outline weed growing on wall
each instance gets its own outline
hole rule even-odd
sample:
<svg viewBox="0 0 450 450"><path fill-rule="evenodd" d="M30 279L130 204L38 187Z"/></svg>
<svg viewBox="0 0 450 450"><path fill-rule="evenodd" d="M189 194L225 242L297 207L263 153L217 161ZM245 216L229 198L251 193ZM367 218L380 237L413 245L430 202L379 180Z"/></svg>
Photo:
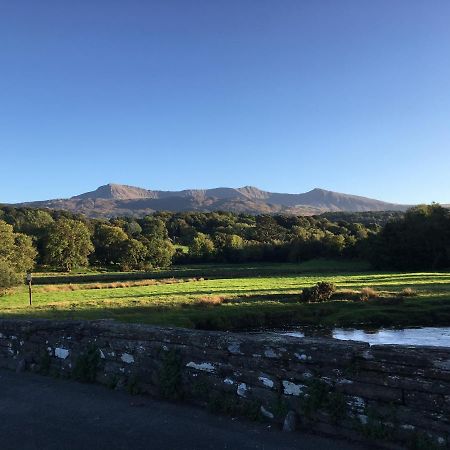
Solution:
<svg viewBox="0 0 450 450"><path fill-rule="evenodd" d="M359 430L365 437L376 440L386 440L392 438L393 432L394 431L392 426L390 427L385 424L382 417L377 411L372 408L366 408L365 413L367 420L365 424L359 424Z"/></svg>
<svg viewBox="0 0 450 450"><path fill-rule="evenodd" d="M301 408L306 417L311 418L319 411L327 412L335 423L347 415L347 405L344 396L339 392L333 391L330 385L319 379L314 379L308 383L307 395L303 396L301 399Z"/></svg>
<svg viewBox="0 0 450 450"><path fill-rule="evenodd" d="M133 395L137 395L141 393L141 390L139 384L139 377L136 375L131 375L128 379L126 386L126 389L129 394Z"/></svg>
<svg viewBox="0 0 450 450"><path fill-rule="evenodd" d="M440 445L424 433L419 433L415 432L417 433L413 433L407 443L407 448L411 450L440 450L449 448L449 442Z"/></svg>
<svg viewBox="0 0 450 450"><path fill-rule="evenodd" d="M161 397L172 400L178 400L182 399L184 395L182 387L182 375L181 370L182 364L180 355L174 350L164 351L166 350L161 350L162 366L159 372L158 377L159 390Z"/></svg>
<svg viewBox="0 0 450 450"><path fill-rule="evenodd" d="M95 382L97 374L98 367L100 362L100 355L98 350L95 346L91 346L76 359L74 367L72 372L72 376L75 380L83 382L91 383Z"/></svg>
<svg viewBox="0 0 450 450"><path fill-rule="evenodd" d="M280 395L279 396L277 400L277 401L273 403L269 409L273 412L274 416L279 419L284 418L288 412L289 408L287 403L285 399Z"/></svg>
<svg viewBox="0 0 450 450"><path fill-rule="evenodd" d="M47 351L44 351L39 358L38 362L38 366L39 368L38 372L43 375L48 375L50 371L51 358Z"/></svg>
<svg viewBox="0 0 450 450"><path fill-rule="evenodd" d="M237 398L233 395L217 392L213 392L209 394L208 405L208 409L213 412L217 412L228 415L233 415L245 417L251 420L256 420L258 421L263 419L260 408L261 407L260 403L254 400L245 400Z"/></svg>

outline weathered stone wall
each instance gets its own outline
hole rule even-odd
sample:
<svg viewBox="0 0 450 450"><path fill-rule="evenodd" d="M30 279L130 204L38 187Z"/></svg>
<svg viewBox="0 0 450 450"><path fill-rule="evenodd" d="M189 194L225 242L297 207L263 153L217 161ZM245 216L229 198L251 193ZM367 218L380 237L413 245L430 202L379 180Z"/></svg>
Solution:
<svg viewBox="0 0 450 450"><path fill-rule="evenodd" d="M175 399L182 399L205 405L214 410L282 423L295 412L297 427L354 438L374 439L388 447L394 442L405 447L430 449L449 446L450 426L450 349L392 346L372 346L362 343L313 338L297 338L272 334L241 334L198 331L120 324L108 321L88 322L74 322L0 320L0 366L18 370L28 370L59 376L70 376L83 381L96 381L112 387Z"/></svg>

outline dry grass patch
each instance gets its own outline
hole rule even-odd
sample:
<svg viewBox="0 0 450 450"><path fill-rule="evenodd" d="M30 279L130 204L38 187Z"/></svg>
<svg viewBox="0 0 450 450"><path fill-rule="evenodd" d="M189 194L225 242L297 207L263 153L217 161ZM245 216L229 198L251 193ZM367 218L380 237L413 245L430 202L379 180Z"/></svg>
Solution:
<svg viewBox="0 0 450 450"><path fill-rule="evenodd" d="M409 287L407 287L402 290L400 294L403 297L413 297L418 295L416 290L413 289Z"/></svg>
<svg viewBox="0 0 450 450"><path fill-rule="evenodd" d="M363 301L367 301L369 300L378 298L380 296L379 292L374 289L369 287L364 287L366 288L362 288L360 292L360 300Z"/></svg>
<svg viewBox="0 0 450 450"><path fill-rule="evenodd" d="M195 306L205 307L212 306L218 306L226 302L226 298L227 297L215 295L217 296L211 296L203 297L199 299L195 302Z"/></svg>

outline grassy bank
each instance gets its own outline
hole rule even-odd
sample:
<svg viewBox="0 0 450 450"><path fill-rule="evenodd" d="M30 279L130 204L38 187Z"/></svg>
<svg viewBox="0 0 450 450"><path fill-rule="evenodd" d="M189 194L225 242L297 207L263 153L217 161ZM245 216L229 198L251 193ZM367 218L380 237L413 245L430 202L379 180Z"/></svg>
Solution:
<svg viewBox="0 0 450 450"><path fill-rule="evenodd" d="M67 319L114 319L122 321L211 329L233 330L266 327L283 327L295 325L358 326L362 324L375 326L450 325L450 273L387 273L357 272L357 266L339 267L335 263L322 261L303 266L287 264L254 266L195 266L147 275L123 274L130 276L119 281L111 273L80 275L60 279L54 275L41 275L40 279L48 278L34 287L33 306L29 307L26 287L22 287L0 298L0 317L33 317ZM301 290L320 281L329 281L335 283L338 289L332 300L321 304L298 304ZM367 286L376 290L376 298L361 302L359 291ZM401 291L410 287L416 295L409 297L400 297ZM104 275L113 276L105 279Z"/></svg>

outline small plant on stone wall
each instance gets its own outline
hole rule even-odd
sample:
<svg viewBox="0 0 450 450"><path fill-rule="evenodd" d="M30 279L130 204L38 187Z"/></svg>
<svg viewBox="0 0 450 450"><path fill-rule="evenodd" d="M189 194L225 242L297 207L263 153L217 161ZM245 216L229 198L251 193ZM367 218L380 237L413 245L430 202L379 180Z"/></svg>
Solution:
<svg viewBox="0 0 450 450"><path fill-rule="evenodd" d="M181 373L182 363L181 358L177 351L173 350L166 351L162 350L161 352L162 364L158 377L159 390L161 397L172 400L178 400L182 399L184 395L182 387L182 371Z"/></svg>
<svg viewBox="0 0 450 450"><path fill-rule="evenodd" d="M133 395L137 395L141 393L141 390L139 384L139 377L134 374L129 377L126 385L126 389L129 394Z"/></svg>
<svg viewBox="0 0 450 450"><path fill-rule="evenodd" d="M95 382L100 361L100 355L98 350L95 346L91 346L76 359L72 373L73 378L78 381L90 383Z"/></svg>
<svg viewBox="0 0 450 450"><path fill-rule="evenodd" d="M422 432L414 432L410 437L407 443L407 448L411 450L440 450L449 448L449 443L446 444L445 442L440 445L429 436Z"/></svg>
<svg viewBox="0 0 450 450"><path fill-rule="evenodd" d="M255 400L249 400L241 403L238 410L238 414L248 418L252 420L262 421L264 418L261 412L261 407L260 403Z"/></svg>
<svg viewBox="0 0 450 450"><path fill-rule="evenodd" d="M193 396L197 399L205 400L207 401L209 400L210 388L209 384L203 380L195 379L193 379L191 383L191 388L190 390Z"/></svg>
<svg viewBox="0 0 450 450"><path fill-rule="evenodd" d="M270 410L274 415L276 418L280 419L285 417L289 410L288 404L287 403L285 399L280 395L276 401L272 403Z"/></svg>
<svg viewBox="0 0 450 450"><path fill-rule="evenodd" d="M360 430L364 436L372 439L379 440L387 440L393 437L394 430L393 426L389 426L384 423L383 419L380 415L375 409L371 408L366 408L365 413L367 418L366 423L359 425Z"/></svg>
<svg viewBox="0 0 450 450"><path fill-rule="evenodd" d="M50 371L51 359L50 354L46 351L44 351L40 356L38 362L38 372L43 375L48 375Z"/></svg>
<svg viewBox="0 0 450 450"><path fill-rule="evenodd" d="M347 406L344 395L339 392L333 391L330 385L319 379L314 379L307 383L307 395L303 396L300 401L301 409L306 417L311 418L319 411L325 412L329 414L333 422L336 423L347 415Z"/></svg>
<svg viewBox="0 0 450 450"><path fill-rule="evenodd" d="M107 380L106 386L110 389L114 389L117 387L119 380L118 376L116 375L111 375Z"/></svg>
<svg viewBox="0 0 450 450"><path fill-rule="evenodd" d="M301 399L301 408L303 412L306 416L310 418L313 414L325 408L330 390L329 386L323 381L319 379L315 379L309 382L308 381L307 395L304 395Z"/></svg>
<svg viewBox="0 0 450 450"><path fill-rule="evenodd" d="M357 376L361 371L361 362L357 359L354 356L347 366L342 372L343 375L352 378L350 377Z"/></svg>
<svg viewBox="0 0 450 450"><path fill-rule="evenodd" d="M333 423L337 423L346 416L348 412L347 409L347 405L345 397L342 393L338 392L330 392L327 400L326 409L330 415Z"/></svg>
<svg viewBox="0 0 450 450"><path fill-rule="evenodd" d="M228 394L213 391L209 393L207 405L209 410L212 412L217 412L225 414L230 415L236 414L238 406L238 399L235 398Z"/></svg>
<svg viewBox="0 0 450 450"><path fill-rule="evenodd" d="M261 404L254 400L244 400L232 395L220 392L214 392L214 391L209 394L208 405L208 409L213 412L218 412L223 414L240 416L248 418L251 420L262 420L263 416L261 412Z"/></svg>

